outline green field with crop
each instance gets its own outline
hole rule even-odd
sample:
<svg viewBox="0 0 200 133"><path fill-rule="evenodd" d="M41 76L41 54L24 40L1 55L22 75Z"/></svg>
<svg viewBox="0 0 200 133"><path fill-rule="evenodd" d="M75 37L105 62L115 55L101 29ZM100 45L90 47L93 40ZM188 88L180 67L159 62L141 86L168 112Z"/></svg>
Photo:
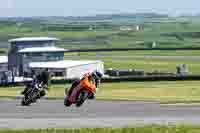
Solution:
<svg viewBox="0 0 200 133"><path fill-rule="evenodd" d="M200 36L199 33L200 29L199 22L191 22L185 23L178 22L176 23L161 23L163 22L158 23L154 23L150 22L141 24L142 30L137 32L133 30L134 31L123 31L119 30L121 26L127 25L126 23L118 24L118 25L111 23L100 24L95 27L97 28L92 30L88 29L82 30L82 27L89 27L94 25L96 23L85 23L79 24L80 30L76 27L73 31L73 28L70 29L70 26L74 28L74 24L69 24L61 25L53 26L53 29L48 29L49 26L51 27L51 25L45 25L39 23L41 22L24 23L19 26L13 22L0 22L0 41L6 41L11 38L29 36L48 36L57 37L65 41L59 43L60 46L67 48L88 48L86 47L93 48L104 48L108 47L110 48L127 47L136 48L134 47L146 48L151 47L152 42L157 42L157 47L165 48L166 47L199 47ZM80 42L80 44L74 44L71 40ZM63 26L63 28L68 27L70 30L64 30L61 28L59 28ZM127 26L133 27L136 25L134 24L130 24ZM110 28L105 28L107 24ZM183 34L187 32L189 34ZM100 39L101 41L95 41ZM195 33L195 36L192 34ZM91 42L88 44L87 42Z"/></svg>
<svg viewBox="0 0 200 133"><path fill-rule="evenodd" d="M108 28L103 29L99 28L106 24L99 25L96 30L90 30L74 29L62 30L59 25L57 30L55 25L53 29L45 28L52 25L41 25L40 23L36 22L28 24L23 24L18 27L15 23L9 22L11 23L0 22L0 41L6 41L9 39L17 37L34 36L46 36L57 37L61 39L61 40L57 45L64 48L69 49L94 48L147 48L151 47L152 43L156 41L157 47L164 48L169 47L173 48L188 47L200 47L200 34L198 31L200 30L199 21L190 21L192 22L184 23L179 22L175 23L161 23L151 23L151 22L142 24L142 28L141 31L120 31L119 28L124 24L117 25L110 23ZM105 64L105 68L122 69L131 69L142 70L146 72L151 72L155 71L175 73L176 71L176 66L182 64L187 64L189 68L190 74L200 74L199 64L198 61L180 60L175 60L135 59L134 56L200 56L200 51L193 51L138 51L116 52L82 53L66 53L65 59L90 60L102 60ZM80 22L79 26L81 29L81 26L86 27L91 25L91 23L87 23L81 24ZM66 28L70 28L70 24L68 24L63 26ZM129 24L129 26L134 26L134 24ZM2 49L2 51L6 51L6 49Z"/></svg>
<svg viewBox="0 0 200 133"><path fill-rule="evenodd" d="M187 126L181 125L179 126L153 126L139 127L133 128L135 127L123 128L92 128L74 129L38 129L32 130L34 129L24 130L0 130L0 133L198 133L200 132L200 128L197 126Z"/></svg>

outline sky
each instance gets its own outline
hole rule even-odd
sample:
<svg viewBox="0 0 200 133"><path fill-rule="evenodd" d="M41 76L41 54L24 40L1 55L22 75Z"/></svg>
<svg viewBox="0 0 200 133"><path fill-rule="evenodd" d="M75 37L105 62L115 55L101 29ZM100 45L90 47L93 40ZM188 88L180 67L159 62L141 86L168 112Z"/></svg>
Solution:
<svg viewBox="0 0 200 133"><path fill-rule="evenodd" d="M198 0L0 0L0 17L20 17L43 16L85 16L99 14L122 13L144 13L148 12L163 13L171 15L190 14L195 14L200 13L200 7L199 9L200 1Z"/></svg>

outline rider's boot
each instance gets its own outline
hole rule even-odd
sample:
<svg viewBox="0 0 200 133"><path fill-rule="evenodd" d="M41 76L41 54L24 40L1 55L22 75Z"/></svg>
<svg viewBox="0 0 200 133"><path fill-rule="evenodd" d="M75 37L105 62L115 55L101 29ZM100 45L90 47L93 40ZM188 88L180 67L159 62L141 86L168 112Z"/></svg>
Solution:
<svg viewBox="0 0 200 133"><path fill-rule="evenodd" d="M37 97L37 99L41 99L40 98L45 96L46 94L45 90L41 90L43 91L40 91L40 93Z"/></svg>

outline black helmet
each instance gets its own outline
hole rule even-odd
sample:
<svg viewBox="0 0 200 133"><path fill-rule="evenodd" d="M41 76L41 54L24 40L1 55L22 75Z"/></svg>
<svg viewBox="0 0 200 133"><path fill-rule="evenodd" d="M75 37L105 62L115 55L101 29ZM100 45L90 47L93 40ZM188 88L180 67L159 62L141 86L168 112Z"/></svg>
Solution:
<svg viewBox="0 0 200 133"><path fill-rule="evenodd" d="M96 71L91 74L97 79L101 79L103 75L103 74L97 71Z"/></svg>

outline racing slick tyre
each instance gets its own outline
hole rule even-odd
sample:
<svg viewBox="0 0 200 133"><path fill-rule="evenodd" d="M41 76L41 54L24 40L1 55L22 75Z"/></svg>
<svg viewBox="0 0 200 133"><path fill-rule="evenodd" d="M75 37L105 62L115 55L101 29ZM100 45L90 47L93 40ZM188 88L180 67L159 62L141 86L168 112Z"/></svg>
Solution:
<svg viewBox="0 0 200 133"><path fill-rule="evenodd" d="M22 100L21 105L24 106L29 106L31 104L30 100L29 100L24 97Z"/></svg>
<svg viewBox="0 0 200 133"><path fill-rule="evenodd" d="M88 92L84 91L81 91L78 96L77 102L76 103L76 107L80 107L85 101L88 97Z"/></svg>
<svg viewBox="0 0 200 133"><path fill-rule="evenodd" d="M64 105L67 107L71 106L72 104L66 97L64 100Z"/></svg>

